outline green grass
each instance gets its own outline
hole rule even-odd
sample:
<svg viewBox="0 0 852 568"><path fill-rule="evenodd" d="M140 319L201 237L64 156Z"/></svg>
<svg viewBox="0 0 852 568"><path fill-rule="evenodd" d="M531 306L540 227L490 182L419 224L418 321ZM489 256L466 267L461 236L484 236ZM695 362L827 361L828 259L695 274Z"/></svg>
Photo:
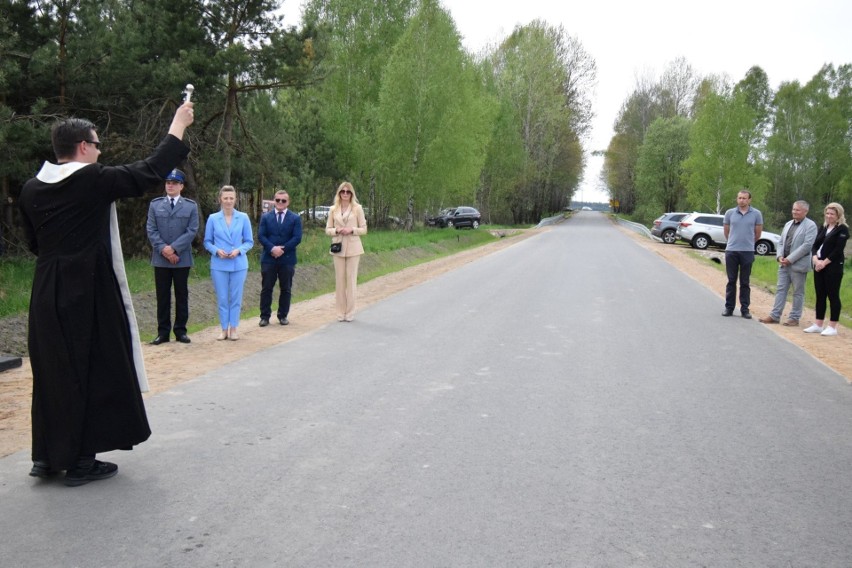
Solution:
<svg viewBox="0 0 852 568"><path fill-rule="evenodd" d="M359 277L359 282L365 282L371 279L463 250L492 242L495 238L486 230L421 229L413 232L393 231L371 231L363 240L366 254ZM35 262L35 258L16 258L0 257L0 317L22 314L28 311ZM330 240L321 228L305 228L298 252L300 266L315 264L331 267L331 261L328 249ZM130 258L124 262L132 294L155 290L153 271L147 258ZM190 283L210 279L209 256L203 251L195 256L195 267L190 272ZM293 302L305 300L334 290L333 277L327 286L294 294ZM260 247L258 243L249 256L249 272L260 273ZM200 330L207 322L198 324ZM409 250L409 255L400 253Z"/></svg>
<svg viewBox="0 0 852 568"><path fill-rule="evenodd" d="M0 262L0 317L24 313L28 310L31 290L32 278L35 265L35 259L1 257Z"/></svg>

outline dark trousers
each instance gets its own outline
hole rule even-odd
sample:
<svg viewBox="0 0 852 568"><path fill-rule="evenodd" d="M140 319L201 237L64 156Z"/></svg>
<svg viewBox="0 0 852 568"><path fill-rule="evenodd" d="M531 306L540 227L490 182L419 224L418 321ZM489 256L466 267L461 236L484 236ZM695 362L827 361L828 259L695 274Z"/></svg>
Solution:
<svg viewBox="0 0 852 568"><path fill-rule="evenodd" d="M158 335L168 337L172 328L176 336L186 334L186 327L189 315L188 298L188 278L190 267L174 268L154 267L157 304ZM175 316L173 329L171 323L171 290L174 284L175 302Z"/></svg>
<svg viewBox="0 0 852 568"><path fill-rule="evenodd" d="M279 295L277 316L279 319L288 317L291 302L292 292L292 283L295 272L295 265L271 264L261 264L262 287L260 297L260 318L269 319L271 315L272 296L276 281L279 283L280 291Z"/></svg>
<svg viewBox="0 0 852 568"><path fill-rule="evenodd" d="M827 300L830 304L830 322L839 322L841 310L840 290L843 274L842 270L835 273L827 274L823 271L814 271L814 284L816 297L815 312L816 319L821 321L825 319L827 304Z"/></svg>
<svg viewBox="0 0 852 568"><path fill-rule="evenodd" d="M736 304L737 282L739 276L739 298L741 313L749 312L750 300L750 277L752 266L754 262L755 253L744 251L726 251L725 256L725 262L727 277L727 281L725 303L725 309L733 311Z"/></svg>

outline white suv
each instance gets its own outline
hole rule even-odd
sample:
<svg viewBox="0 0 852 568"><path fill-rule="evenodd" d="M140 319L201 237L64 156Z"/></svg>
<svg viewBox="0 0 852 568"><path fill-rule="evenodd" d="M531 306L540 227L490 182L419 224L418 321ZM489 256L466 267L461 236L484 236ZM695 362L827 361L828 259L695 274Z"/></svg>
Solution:
<svg viewBox="0 0 852 568"><path fill-rule="evenodd" d="M724 215L700 213L691 213L682 219L676 230L677 238L690 243L692 247L703 250L712 245L722 247L726 244L723 227ZM781 244L781 239L780 235L763 230L760 238L755 244L755 253L759 255L766 255L773 254Z"/></svg>

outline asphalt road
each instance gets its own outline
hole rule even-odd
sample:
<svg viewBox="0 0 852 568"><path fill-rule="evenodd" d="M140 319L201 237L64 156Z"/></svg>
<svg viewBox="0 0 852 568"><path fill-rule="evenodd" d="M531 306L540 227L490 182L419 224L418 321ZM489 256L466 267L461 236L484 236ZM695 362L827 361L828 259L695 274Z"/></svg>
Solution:
<svg viewBox="0 0 852 568"><path fill-rule="evenodd" d="M328 567L551 566L620 567L849 566L852 562L852 391L843 378L754 321L720 317L722 299L619 232L602 214L583 212L564 224L364 309L354 323L331 323L317 332L230 365L147 401L154 436L134 451L103 455L120 465L118 477L76 488L29 478L26 451L0 460L0 562L4 566L168 567L261 566Z"/></svg>

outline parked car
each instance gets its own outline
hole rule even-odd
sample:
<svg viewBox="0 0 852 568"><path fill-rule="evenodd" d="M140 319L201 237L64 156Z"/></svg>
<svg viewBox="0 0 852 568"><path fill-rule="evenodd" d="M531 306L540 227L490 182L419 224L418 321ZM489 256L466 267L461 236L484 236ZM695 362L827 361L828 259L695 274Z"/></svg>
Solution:
<svg viewBox="0 0 852 568"><path fill-rule="evenodd" d="M653 222L653 226L651 230L652 235L657 237L667 244L674 244L677 240L677 228L680 222L689 213L683 212L670 212L662 215Z"/></svg>
<svg viewBox="0 0 852 568"><path fill-rule="evenodd" d="M481 215L479 211L472 207L463 206L455 209L451 216L448 217L447 226L459 229L463 227L471 227L473 230L479 227L481 219Z"/></svg>
<svg viewBox="0 0 852 568"><path fill-rule="evenodd" d="M310 210L304 210L299 212L299 215L304 218L306 218L309 216L319 222L324 222L327 220L329 212L331 208L330 206L317 206ZM312 212L311 216L308 214Z"/></svg>
<svg viewBox="0 0 852 568"><path fill-rule="evenodd" d="M711 246L725 247L726 243L723 226L724 222L724 215L699 213L690 213L681 220L676 231L678 239L688 242L695 248L703 250ZM781 236L771 232L763 231L760 238L755 244L755 253L759 255L766 255L773 254L781 244Z"/></svg>
<svg viewBox="0 0 852 568"><path fill-rule="evenodd" d="M441 210L438 214L433 217L426 218L426 222L427 226L431 226L443 228L447 227L449 220L450 216L454 213L456 208L446 208Z"/></svg>

